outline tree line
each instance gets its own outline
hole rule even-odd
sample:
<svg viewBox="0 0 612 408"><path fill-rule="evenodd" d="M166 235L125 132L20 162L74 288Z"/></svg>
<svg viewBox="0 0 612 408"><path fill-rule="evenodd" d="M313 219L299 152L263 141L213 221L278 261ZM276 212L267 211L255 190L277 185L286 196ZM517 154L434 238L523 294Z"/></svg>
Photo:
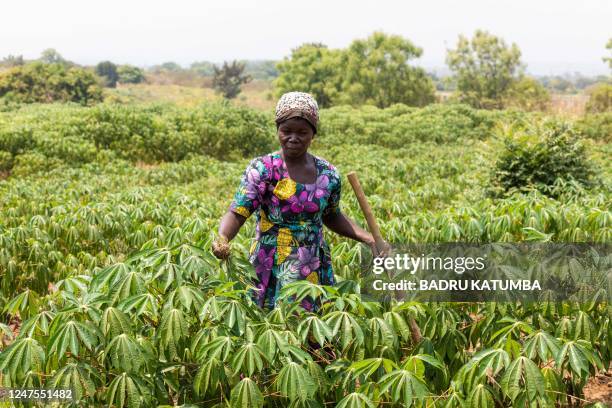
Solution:
<svg viewBox="0 0 612 408"><path fill-rule="evenodd" d="M465 103L475 108L492 109L515 108L526 110L545 110L550 100L549 89L565 91L594 84L593 82L576 78L575 85L557 77L539 79L526 75L519 47L514 43L508 44L501 38L483 30L476 30L471 39L461 34L455 47L447 50L446 63L453 74L446 78L439 78L412 64L423 54L423 49L402 36L376 32L364 39L356 39L346 48L332 49L321 43L305 43L293 49L290 55L279 61L232 61L217 65L207 61L194 62L189 69L199 75L212 77L212 85L224 98L231 99L240 94L242 86L254 79L273 80L276 96L292 90L301 90L313 94L321 107L346 104L355 106L371 105L383 108L399 103L411 106L423 106L436 101L436 90L453 89L450 100ZM96 85L114 87L119 83L139 83L145 80L145 70L131 65L117 65L110 61L102 61L86 73L74 63L66 60L54 49L47 49L36 62L26 63L22 56L9 56L3 59L1 66L14 68L0 74L0 97L5 96L21 102L45 102L50 99L87 101L96 101L100 92ZM602 76L594 79L602 81L591 91L593 100L587 108L595 112L609 110L612 84L609 76ZM24 84L37 84L36 75L48 82L52 76L62 78L66 83L59 92L51 91L43 83L25 90ZM175 62L167 62L148 69L153 74L182 72L183 68ZM72 92L70 84L76 82L82 89ZM612 68L612 57L603 57L604 61ZM605 46L612 51L612 37Z"/></svg>

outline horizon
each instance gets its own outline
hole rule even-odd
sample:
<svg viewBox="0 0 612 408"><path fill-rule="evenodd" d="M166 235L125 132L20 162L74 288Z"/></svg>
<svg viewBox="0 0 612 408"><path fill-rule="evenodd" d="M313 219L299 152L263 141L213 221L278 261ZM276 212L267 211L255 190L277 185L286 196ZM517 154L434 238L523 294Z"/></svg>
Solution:
<svg viewBox="0 0 612 408"><path fill-rule="evenodd" d="M482 29L500 37L508 44L516 43L521 50L525 71L533 76L580 74L588 76L609 75L610 71L603 58L609 54L605 47L612 34L609 23L612 19L612 2L594 0L577 6L570 0L541 0L537 2L500 0L494 6L485 0L475 0L459 4L446 0L417 5L399 4L389 0L380 0L376 5L347 3L352 5L347 10L341 0L333 3L313 0L307 8L294 4L286 4L276 0L255 4L242 0L227 4L203 4L188 0L178 0L170 7L160 1L147 2L110 0L92 17L88 11L67 0L36 4L37 14L30 13L35 1L5 4L6 15L28 15L28 20L8 19L0 27L0 36L12 39L0 45L0 58L10 55L20 55L29 60L38 58L44 49L54 48L66 59L82 65L94 65L100 61L109 60L115 63L149 67L171 61L185 67L200 61L220 62L234 60L280 60L290 55L292 49L306 42L320 42L331 48L345 48L355 39L365 38L375 31L401 35L423 49L423 55L409 63L437 73L448 71L445 61L446 50L455 47L460 34L471 38L476 29Z"/></svg>

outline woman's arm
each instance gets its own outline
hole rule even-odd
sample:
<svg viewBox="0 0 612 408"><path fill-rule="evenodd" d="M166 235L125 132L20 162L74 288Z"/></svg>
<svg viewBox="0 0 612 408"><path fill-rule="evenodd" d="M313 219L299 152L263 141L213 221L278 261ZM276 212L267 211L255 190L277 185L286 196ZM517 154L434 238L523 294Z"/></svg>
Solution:
<svg viewBox="0 0 612 408"><path fill-rule="evenodd" d="M221 219L218 232L220 236L213 242L212 247L213 254L220 259L226 259L230 253L230 247L229 242L235 237L239 230L246 220L247 218L230 210L228 210Z"/></svg>
<svg viewBox="0 0 612 408"><path fill-rule="evenodd" d="M358 226L355 222L347 217L341 212L337 212L323 217L323 221L324 225L334 232L342 236L346 237L368 244L368 245L374 242L372 234Z"/></svg>
<svg viewBox="0 0 612 408"><path fill-rule="evenodd" d="M221 219L218 232L220 236L225 237L230 242L237 234L239 230L246 221L246 217L245 217L230 210L228 210Z"/></svg>
<svg viewBox="0 0 612 408"><path fill-rule="evenodd" d="M371 233L358 226L353 220L347 217L340 211L323 217L323 222L329 229L338 234L358 241L366 244L371 248L372 252L375 256L386 256L390 250L390 245L386 241L383 250L379 252L374 239Z"/></svg>

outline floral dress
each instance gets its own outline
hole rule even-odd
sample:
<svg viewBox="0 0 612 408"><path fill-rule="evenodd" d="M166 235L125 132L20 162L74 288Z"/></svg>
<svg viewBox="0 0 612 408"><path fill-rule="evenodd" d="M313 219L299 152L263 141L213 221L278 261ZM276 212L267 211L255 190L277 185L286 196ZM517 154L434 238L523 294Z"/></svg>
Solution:
<svg viewBox="0 0 612 408"><path fill-rule="evenodd" d="M256 234L250 249L249 260L255 268L257 279L252 298L263 308L274 308L280 289L286 284L302 279L323 285L335 285L329 247L323 237L323 217L340 212L339 204L341 187L341 178L335 167L323 159L314 156L317 173L316 183L310 184L298 183L290 178L284 162L279 151L253 159L247 167L230 206L231 211L248 217L255 212L257 221ZM301 304L311 311L313 305L308 300Z"/></svg>

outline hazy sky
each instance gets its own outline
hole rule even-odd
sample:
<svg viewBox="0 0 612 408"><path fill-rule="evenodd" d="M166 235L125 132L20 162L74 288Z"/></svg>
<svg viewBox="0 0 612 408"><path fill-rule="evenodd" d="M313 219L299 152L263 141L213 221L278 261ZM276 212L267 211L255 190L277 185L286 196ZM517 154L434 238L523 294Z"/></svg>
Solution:
<svg viewBox="0 0 612 408"><path fill-rule="evenodd" d="M605 45L612 32L612 0L467 0L391 1L387 0L361 1L316 0L304 1L190 1L184 0L162 1L109 0L96 2L60 0L44 1L20 0L3 2L0 29L0 56L22 53L26 59L37 58L44 48L55 48L66 58L82 64L92 64L104 59L143 66L153 65L166 61L174 61L186 66L197 60L221 61L231 59L279 59L290 54L291 49L304 42L321 42L333 48L347 46L354 38L364 38L376 30L403 35L425 50L417 64L430 68L443 67L446 49L454 47L460 33L471 36L477 28L485 29L519 46L528 71L535 74L553 74L578 71L588 74L605 74L610 72L601 59L606 55Z"/></svg>

